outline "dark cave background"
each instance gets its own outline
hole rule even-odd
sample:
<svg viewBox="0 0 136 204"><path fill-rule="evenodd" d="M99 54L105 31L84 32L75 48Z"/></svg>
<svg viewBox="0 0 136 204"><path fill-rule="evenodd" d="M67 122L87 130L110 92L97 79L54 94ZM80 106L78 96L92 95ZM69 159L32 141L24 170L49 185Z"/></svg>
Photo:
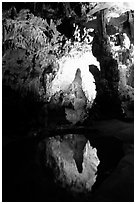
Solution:
<svg viewBox="0 0 136 204"><path fill-rule="evenodd" d="M17 79L25 77L20 74L16 75L12 69L11 74L8 69L4 72L2 84L2 202L31 201L31 202L40 201L93 201L122 201L132 202L134 200L133 155L133 119L134 121L133 113L134 107L133 103L129 103L128 109L131 114L130 118L124 110L122 110L121 102L119 97L118 88L119 79L118 66L117 62L108 51L107 34L114 33L117 27L107 25L107 33L103 30L104 24L102 20L104 15L104 10L100 10L101 5L93 3L89 8L87 4L84 16L81 9L83 2L69 3L56 2L52 3L28 2L2 2L3 20L3 39L2 56L9 50L14 50L14 45L11 39L6 39L5 34L6 19L10 19L15 20L22 9L29 9L31 13L40 18L46 19L48 23L52 18L56 23L59 18L62 23L56 26L58 32L65 36L63 40L64 45L67 38L74 41L73 35L74 31L73 23L75 23L82 29L91 25L91 28L95 28L94 37L92 48L93 54L100 63L101 69L100 73L95 71L94 67L90 67L90 71L94 76L96 82L97 96L94 104L89 112L89 118L82 124L78 123L74 127L69 124L64 117L64 108L53 108L48 105L44 88L46 74L54 72L47 62L46 69L35 71L35 66L37 62L34 57L35 53L31 53L32 57L32 67L34 67L32 71L28 70L27 74L31 77L26 79L26 84L20 83ZM59 134L63 135L68 133L84 134L92 146L96 147L98 156L101 162L98 168L98 175L97 180L90 194L74 197L55 184L49 169L44 166L44 151L41 147L42 142L46 138ZM134 43L134 39L130 22L125 17L131 15L127 11L120 29L128 34L131 42ZM86 23L86 15L92 11L92 17L97 17L97 25L94 21L90 21L90 25ZM35 85L28 89L24 88L33 80ZM40 84L34 81L37 76L40 78ZM48 29L47 30L48 39L52 38ZM120 166L125 166L123 171ZM66 52L63 50L62 55ZM39 84L36 87L35 83Z"/></svg>

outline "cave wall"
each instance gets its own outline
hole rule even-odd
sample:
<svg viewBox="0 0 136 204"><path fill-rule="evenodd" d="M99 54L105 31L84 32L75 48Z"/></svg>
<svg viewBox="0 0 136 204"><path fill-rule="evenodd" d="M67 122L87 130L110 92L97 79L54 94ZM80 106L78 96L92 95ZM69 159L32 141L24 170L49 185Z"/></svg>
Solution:
<svg viewBox="0 0 136 204"><path fill-rule="evenodd" d="M133 54L134 36L133 32L134 13L130 6L122 4L116 5L108 3L104 4L100 3L65 3L3 3L3 64L3 91L6 95L6 86L19 94L23 101L31 99L37 108L34 115L35 121L38 125L45 126L57 124L65 123L68 117L72 122L74 117L79 118L76 122L83 122L80 116L85 116L89 114L89 119L116 118L128 117L129 113L128 109L133 113L134 89L134 79L133 75L134 71ZM76 53L83 55L84 49L79 49L84 47L86 44L90 49L90 56L88 64L91 78L93 83L95 84L93 92L95 92L96 98L88 101L82 84L82 90L86 96L77 99L82 102L77 106L78 112L75 108L77 103L75 99L70 98L69 92L70 86L65 93L61 89L52 94L51 89L52 83L59 72L63 58L65 62L73 52L73 62L76 58ZM61 113L62 116L58 122L52 115L58 115L55 113ZM77 69L79 68L81 62L78 62ZM27 112L29 108L24 104ZM83 103L92 104L84 106ZM76 76L73 76L73 83ZM90 110L85 108L90 106ZM10 104L12 104L12 98ZM76 52L73 51L75 48ZM11 97L7 95L6 97Z"/></svg>

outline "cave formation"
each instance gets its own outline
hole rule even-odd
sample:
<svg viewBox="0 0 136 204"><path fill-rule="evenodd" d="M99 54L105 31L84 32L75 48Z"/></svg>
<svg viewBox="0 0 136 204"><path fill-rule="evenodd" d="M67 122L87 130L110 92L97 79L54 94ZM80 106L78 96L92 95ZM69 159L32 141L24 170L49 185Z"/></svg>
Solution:
<svg viewBox="0 0 136 204"><path fill-rule="evenodd" d="M2 123L2 201L22 201L98 201L125 201L132 202L134 198L134 79L134 10L131 2L93 2L27 2L7 2L2 2L2 9Z"/></svg>

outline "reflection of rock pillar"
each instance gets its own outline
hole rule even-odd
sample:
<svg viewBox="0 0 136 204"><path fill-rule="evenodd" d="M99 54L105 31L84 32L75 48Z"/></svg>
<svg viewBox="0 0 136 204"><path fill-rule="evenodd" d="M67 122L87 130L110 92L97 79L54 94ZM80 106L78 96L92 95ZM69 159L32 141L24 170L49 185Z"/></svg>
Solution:
<svg viewBox="0 0 136 204"><path fill-rule="evenodd" d="M73 136L73 135L69 134L69 135L64 136L64 138L60 138L60 136L49 138L46 144L47 145L46 152L47 156L46 165L52 169L53 169L54 173L54 178L57 183L67 190L68 190L73 193L85 193L89 191L91 191L92 187L96 180L97 175L96 174L97 170L97 166L98 166L100 162L97 156L97 150L94 148L92 148L89 141L86 142L85 147L84 144L85 140L84 142L83 136L77 135L76 140ZM75 151L78 151L78 149L82 149L84 146L83 152L82 159L83 157L82 168L83 166L82 172L79 172L77 168L77 164L81 161L80 154L79 155L75 157ZM79 146L77 150L76 146ZM76 158L76 163L75 161ZM77 160L79 159L80 161Z"/></svg>

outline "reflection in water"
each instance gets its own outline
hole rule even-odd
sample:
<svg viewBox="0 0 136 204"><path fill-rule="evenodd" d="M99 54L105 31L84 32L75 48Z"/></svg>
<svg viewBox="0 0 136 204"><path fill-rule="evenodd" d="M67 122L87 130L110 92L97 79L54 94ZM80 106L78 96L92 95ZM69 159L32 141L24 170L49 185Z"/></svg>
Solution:
<svg viewBox="0 0 136 204"><path fill-rule="evenodd" d="M91 189L96 180L97 175L96 177L97 167L100 162L97 156L97 152L96 148L92 148L89 141L87 141L85 137L82 135L73 134L64 135L62 139L60 136L49 138L46 144L47 145L47 149L46 153L47 155L47 159L46 164L54 170L55 181L61 185L63 187L70 191L79 193L91 191Z"/></svg>

